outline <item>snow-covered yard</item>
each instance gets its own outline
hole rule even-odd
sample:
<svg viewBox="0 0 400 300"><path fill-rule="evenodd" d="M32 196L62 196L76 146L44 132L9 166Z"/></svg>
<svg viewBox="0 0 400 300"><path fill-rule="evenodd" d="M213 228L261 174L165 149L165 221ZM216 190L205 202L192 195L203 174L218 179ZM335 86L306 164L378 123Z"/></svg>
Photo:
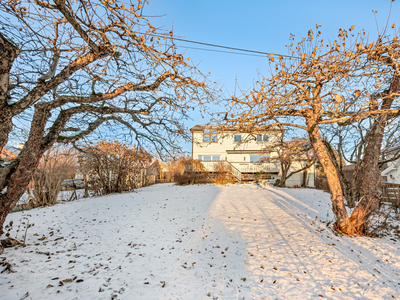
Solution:
<svg viewBox="0 0 400 300"><path fill-rule="evenodd" d="M3 272L0 276L0 299L223 299L317 299L321 297L332 299L385 299L400 298L400 243L389 239L337 237L326 225L326 221L334 219L329 207L329 195L321 191L305 189L279 189L254 185L241 185L221 186L207 185L180 187L169 184L160 184L141 189L134 193L85 199L10 215L6 223L13 219L15 231L23 214L30 214L29 221L36 225L28 229L26 248L6 249L2 256L12 265L13 273Z"/></svg>

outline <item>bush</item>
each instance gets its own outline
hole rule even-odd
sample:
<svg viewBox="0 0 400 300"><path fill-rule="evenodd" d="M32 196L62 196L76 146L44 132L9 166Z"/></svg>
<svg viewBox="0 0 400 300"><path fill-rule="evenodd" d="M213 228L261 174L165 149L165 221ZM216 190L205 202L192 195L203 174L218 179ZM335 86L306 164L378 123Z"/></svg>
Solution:
<svg viewBox="0 0 400 300"><path fill-rule="evenodd" d="M205 173L185 172L182 174L175 174L174 178L174 182L178 185L183 185L200 184L204 184L208 182L208 177Z"/></svg>
<svg viewBox="0 0 400 300"><path fill-rule="evenodd" d="M204 170L204 166L202 164L200 160L195 159L186 157L183 157L178 160L177 167L175 170L174 178L174 182L178 185L201 184L208 183L208 177Z"/></svg>
<svg viewBox="0 0 400 300"><path fill-rule="evenodd" d="M274 183L273 184L274 186L279 187L280 187L280 179L276 179Z"/></svg>
<svg viewBox="0 0 400 300"><path fill-rule="evenodd" d="M221 162L215 164L214 167L214 171L216 174L214 178L213 179L213 183L218 184L224 185L229 183L233 183L235 182L231 175L230 174L229 170L229 166L225 164L225 163L221 161Z"/></svg>
<svg viewBox="0 0 400 300"><path fill-rule="evenodd" d="M95 147L87 147L84 154L80 159L80 163L85 172L89 174L88 185L94 195L104 195L112 193L119 193L132 190L138 187L142 178L142 172L144 168L149 167L153 159L149 153L143 150L123 144L117 141L111 142L100 141Z"/></svg>
<svg viewBox="0 0 400 300"><path fill-rule="evenodd" d="M74 177L74 170L76 166L76 160L74 151L70 149L69 150L65 150L55 147L45 153L41 159L38 167L33 176L33 197L29 203L32 208L36 207L54 205L57 201L58 195L62 187L62 181L69 177Z"/></svg>

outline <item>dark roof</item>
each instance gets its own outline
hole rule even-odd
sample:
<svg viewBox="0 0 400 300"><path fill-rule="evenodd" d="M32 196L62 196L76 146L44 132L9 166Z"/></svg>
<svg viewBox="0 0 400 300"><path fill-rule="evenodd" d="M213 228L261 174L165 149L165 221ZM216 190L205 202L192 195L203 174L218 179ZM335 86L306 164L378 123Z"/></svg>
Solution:
<svg viewBox="0 0 400 300"><path fill-rule="evenodd" d="M355 165L346 165L342 167L342 170L345 171L353 171L355 169Z"/></svg>
<svg viewBox="0 0 400 300"><path fill-rule="evenodd" d="M254 126L244 127L234 126L214 125L196 125L191 128L190 127L190 132L197 131L202 131L206 129L212 129L224 132L249 132L251 133L261 131L286 131L282 128L280 128L276 126L268 128L265 126Z"/></svg>

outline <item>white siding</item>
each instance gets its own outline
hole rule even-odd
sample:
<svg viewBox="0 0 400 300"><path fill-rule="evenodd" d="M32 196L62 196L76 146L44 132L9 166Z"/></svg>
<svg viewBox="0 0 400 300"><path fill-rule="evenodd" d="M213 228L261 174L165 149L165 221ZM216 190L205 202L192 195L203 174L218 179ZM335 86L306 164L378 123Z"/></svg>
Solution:
<svg viewBox="0 0 400 300"><path fill-rule="evenodd" d="M279 162L274 161L270 163L257 164L251 163L251 155L261 155L256 151L262 151L266 146L270 146L280 138L282 134L282 131L277 130L261 132L255 134L228 132L217 132L217 142L203 142L203 131L197 130L193 130L192 133L193 138L192 147L192 155L194 159L199 159L199 156L220 156L220 160L225 160L229 162L243 173L254 173L262 170L266 172L275 173L279 172L280 168ZM293 175L287 182L287 187L293 187L295 184L300 186L303 174L301 171L300 173ZM314 166L308 170L308 186L314 187L314 175L315 169ZM256 142L257 134L262 135L268 135L268 142ZM302 168L305 162L295 162L290 170ZM234 141L234 135L239 135L240 133L242 142L238 143ZM261 154L271 157L276 157L277 155L275 151L268 154ZM242 152L237 153L227 153L233 150Z"/></svg>
<svg viewBox="0 0 400 300"><path fill-rule="evenodd" d="M400 184L400 159L394 161L389 163L388 166L382 173L383 176L386 176L388 184L389 183L393 183Z"/></svg>

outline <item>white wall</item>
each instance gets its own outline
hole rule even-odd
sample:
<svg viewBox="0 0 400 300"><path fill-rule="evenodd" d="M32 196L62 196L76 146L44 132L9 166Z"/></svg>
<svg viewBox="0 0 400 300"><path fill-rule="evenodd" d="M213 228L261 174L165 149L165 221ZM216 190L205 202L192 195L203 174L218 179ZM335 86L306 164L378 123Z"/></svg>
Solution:
<svg viewBox="0 0 400 300"><path fill-rule="evenodd" d="M286 182L286 187L293 187L296 185L301 186L302 181L303 177L303 171L300 172L295 174L290 177ZM315 187L315 164L308 169L307 179L308 183L307 186L310 187ZM306 161L294 161L289 171L289 173L293 171L295 171L305 166ZM278 174L281 175L281 173Z"/></svg>
<svg viewBox="0 0 400 300"><path fill-rule="evenodd" d="M222 134L218 134L217 142L211 143L207 143L203 142L203 131L193 131L192 154L193 158L197 160L199 156L220 156L222 160L226 160L230 162L238 169L242 172L252 172L255 170L256 166L250 162L250 155L257 155L257 153L252 154L248 153L227 153L226 150L240 150L244 151L251 150L261 150L267 146L271 146L275 142L281 137L282 133L283 132L274 130L272 131L260 132L253 135L245 133L226 132ZM294 175L286 181L286 187L292 187L295 185L301 185L303 173L301 172ZM315 179L315 165L308 170L308 186L313 187L315 186L314 177ZM304 161L295 161L289 171L297 170L303 167L305 163ZM269 138L269 142L256 142L256 136L258 134L263 135L268 134ZM279 162L273 162L268 167L273 172L277 172L280 168ZM242 137L242 142L238 143L234 142L234 135L239 133ZM270 157L277 157L276 151L266 155ZM279 173L278 179L281 174Z"/></svg>
<svg viewBox="0 0 400 300"><path fill-rule="evenodd" d="M262 150L266 146L272 145L273 142L276 141L281 133L280 131L268 131L261 134L268 134L269 138L269 142L256 142L256 135L250 135L245 133L235 133L231 132L222 134L220 132L218 135L218 139L216 143L203 143L203 131L193 131L193 158L197 159L199 155L221 155L221 160L225 160L227 156L226 150ZM228 161L243 162L241 161L250 162L250 154L228 154ZM234 142L234 134L240 134L242 137L242 142L238 143Z"/></svg>
<svg viewBox="0 0 400 300"><path fill-rule="evenodd" d="M387 182L389 183L393 183L400 184L400 159L397 160L389 163L388 168L385 169L382 173L382 175L387 177Z"/></svg>

